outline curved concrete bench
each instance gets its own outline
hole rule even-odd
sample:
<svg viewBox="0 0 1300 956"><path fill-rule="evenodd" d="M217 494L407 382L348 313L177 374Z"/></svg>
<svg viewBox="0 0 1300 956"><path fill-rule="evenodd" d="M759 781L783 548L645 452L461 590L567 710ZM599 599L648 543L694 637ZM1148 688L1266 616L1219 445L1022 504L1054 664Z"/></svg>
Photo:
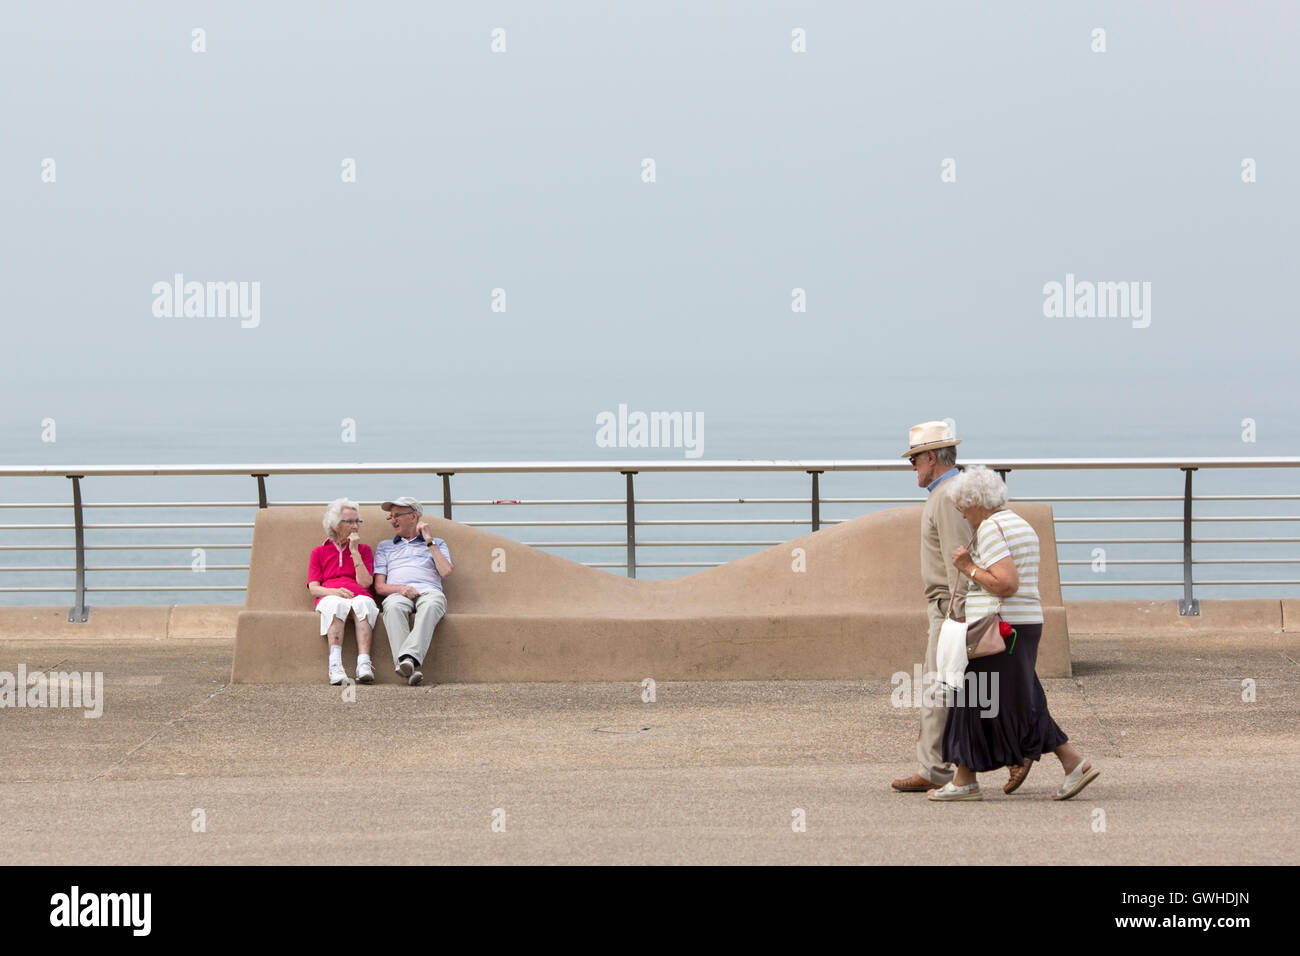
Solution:
<svg viewBox="0 0 1300 956"><path fill-rule="evenodd" d="M923 660L927 629L919 565L920 505L885 510L835 525L715 568L669 581L634 580L597 570L457 522L426 515L434 534L448 541L456 570L444 584L450 609L436 630L425 673L434 682L597 681L886 678ZM260 509L256 519L245 610L238 617L232 680L238 683L323 683L327 655L306 583L308 552L324 540L320 507ZM1048 505L1018 505L1014 508L1038 531L1043 559L1039 578L1046 623L1037 669L1042 677L1070 675L1067 627L1060 590L1052 516ZM379 682L397 681L381 617L377 623L372 654ZM366 542L373 546L388 525L376 509L365 509ZM356 645L350 621L343 650L348 673L354 673Z"/></svg>

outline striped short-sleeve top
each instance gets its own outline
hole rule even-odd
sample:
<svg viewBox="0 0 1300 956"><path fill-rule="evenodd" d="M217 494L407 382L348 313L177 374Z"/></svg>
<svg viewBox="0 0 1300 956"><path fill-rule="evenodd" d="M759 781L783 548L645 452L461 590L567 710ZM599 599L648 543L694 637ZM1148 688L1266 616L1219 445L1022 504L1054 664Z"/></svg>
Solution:
<svg viewBox="0 0 1300 956"><path fill-rule="evenodd" d="M1043 618L1038 587L1038 572L1040 560L1039 542L1036 533L1024 519L1005 508L992 515L980 525L970 554L976 565L985 570L1010 555L1019 576L1019 590L1013 595L1000 599L976 584L971 584L966 603L966 619L970 623L997 610L1008 623L1042 623Z"/></svg>

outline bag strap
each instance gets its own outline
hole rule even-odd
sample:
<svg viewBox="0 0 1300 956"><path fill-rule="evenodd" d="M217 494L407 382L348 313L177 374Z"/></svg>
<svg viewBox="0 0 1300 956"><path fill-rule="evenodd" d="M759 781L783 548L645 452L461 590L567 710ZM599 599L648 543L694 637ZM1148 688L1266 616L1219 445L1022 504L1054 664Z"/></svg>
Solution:
<svg viewBox="0 0 1300 956"><path fill-rule="evenodd" d="M946 619L956 620L952 616L952 611L955 603L951 594L950 593L949 602L949 609L946 615ZM975 541L978 533L978 528L972 534L966 545L966 550L969 552Z"/></svg>
<svg viewBox="0 0 1300 956"><path fill-rule="evenodd" d="M1004 543L1007 547L1009 554L1010 552L1010 546L1008 540L1007 542L1005 531L997 520L991 515L989 519L993 521L1003 539ZM1000 617L1000 611L1002 603L1001 598L999 598L994 613Z"/></svg>
<svg viewBox="0 0 1300 956"><path fill-rule="evenodd" d="M991 517L987 520L991 520L998 529L1003 538L1006 543L1006 537L1005 532L995 518ZM968 553L978 536L978 527L973 533L967 547ZM992 614L1000 617L1000 612L1002 604L1001 598L998 598L998 602ZM951 611L951 600L950 602L950 613Z"/></svg>

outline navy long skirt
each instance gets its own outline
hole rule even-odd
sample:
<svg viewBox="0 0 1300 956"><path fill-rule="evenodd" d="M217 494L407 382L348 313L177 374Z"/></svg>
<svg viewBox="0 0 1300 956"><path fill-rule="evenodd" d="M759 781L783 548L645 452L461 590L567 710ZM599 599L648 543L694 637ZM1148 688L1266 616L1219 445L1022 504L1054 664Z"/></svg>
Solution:
<svg viewBox="0 0 1300 956"><path fill-rule="evenodd" d="M1044 691L1034 669L1042 628L1040 624L1015 624L1017 635L1012 652L975 659L968 663L962 689L950 695L942 743L942 756L945 761L966 766L979 773L1021 764L1027 759L1036 760L1068 741L1067 737L1050 715Z"/></svg>

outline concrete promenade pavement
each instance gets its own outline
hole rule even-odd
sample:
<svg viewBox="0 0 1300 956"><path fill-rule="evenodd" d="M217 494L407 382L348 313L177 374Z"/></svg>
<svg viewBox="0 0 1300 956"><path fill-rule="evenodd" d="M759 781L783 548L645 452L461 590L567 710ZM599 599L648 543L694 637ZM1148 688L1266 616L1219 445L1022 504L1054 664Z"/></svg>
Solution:
<svg viewBox="0 0 1300 956"><path fill-rule="evenodd" d="M1300 633L1266 635L1082 635L1072 638L1075 677L1044 681L1053 716L1103 775L1072 802L1050 800L1062 774L1052 756L1037 764L1017 795L1001 794L1005 773L981 775L985 802L944 805L889 790L888 781L911 771L917 720L915 709L892 707L890 681L659 683L655 703L644 703L637 684L543 684L356 687L356 702L344 702L340 687L230 685L231 642L142 640L0 640L0 670L103 671L105 704L102 718L62 709L0 709L0 854L10 864L571 864L575 863L872 864L1294 864L1300 852ZM1255 702L1242 701L1242 678L1255 680ZM806 833L791 829L796 807L806 814ZM505 832L491 829L496 809L505 811ZM195 832L196 811L202 809L206 832Z"/></svg>

